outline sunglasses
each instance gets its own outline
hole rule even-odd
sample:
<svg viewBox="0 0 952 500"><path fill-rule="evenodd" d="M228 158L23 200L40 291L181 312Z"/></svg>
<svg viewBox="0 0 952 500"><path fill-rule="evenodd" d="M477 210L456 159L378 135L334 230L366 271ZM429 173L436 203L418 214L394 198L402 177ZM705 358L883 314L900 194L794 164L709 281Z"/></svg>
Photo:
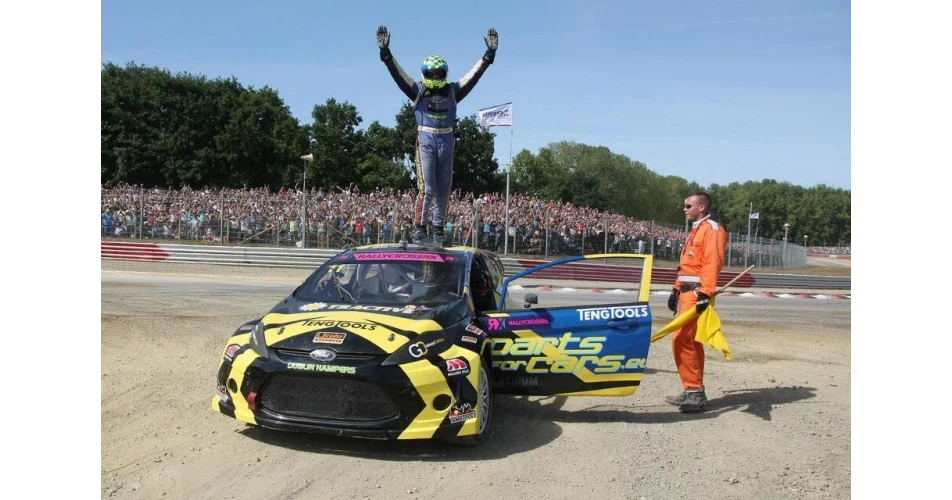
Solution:
<svg viewBox="0 0 952 500"><path fill-rule="evenodd" d="M703 204L695 204L693 205L689 204L685 204L684 207L684 209L689 209L693 207L699 206L703 206Z"/></svg>

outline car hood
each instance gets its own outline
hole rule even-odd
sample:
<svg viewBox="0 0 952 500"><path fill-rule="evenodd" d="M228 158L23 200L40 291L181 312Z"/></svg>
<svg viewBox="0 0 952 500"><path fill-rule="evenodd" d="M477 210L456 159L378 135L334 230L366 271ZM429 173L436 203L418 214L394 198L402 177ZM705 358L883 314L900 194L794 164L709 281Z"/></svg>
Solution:
<svg viewBox="0 0 952 500"><path fill-rule="evenodd" d="M413 338L422 333L442 330L447 315L446 306L435 308L415 305L399 306L373 306L349 304L306 302L288 300L279 305L262 318L266 346L277 349L298 352L308 352L321 348L334 350L337 354L358 354L369 355L390 354Z"/></svg>

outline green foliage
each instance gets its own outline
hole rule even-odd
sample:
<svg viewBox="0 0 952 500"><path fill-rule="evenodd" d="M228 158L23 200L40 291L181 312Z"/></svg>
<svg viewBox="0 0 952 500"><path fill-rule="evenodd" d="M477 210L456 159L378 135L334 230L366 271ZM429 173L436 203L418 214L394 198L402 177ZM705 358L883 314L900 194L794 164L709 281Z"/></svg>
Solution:
<svg viewBox="0 0 952 500"><path fill-rule="evenodd" d="M358 165L359 179L357 183L363 193L376 187L404 190L412 187L409 165L404 162L405 152L401 146L396 130L385 127L374 121L368 128L363 138L358 155L361 159Z"/></svg>
<svg viewBox="0 0 952 500"><path fill-rule="evenodd" d="M308 175L316 175L319 183L328 187L339 186L348 186L359 181L360 177L358 167L359 161L358 152L364 133L356 128L363 120L353 105L347 102L339 103L334 98L329 98L324 105L315 105L312 112L313 123L310 127L311 137L317 141L312 150L315 157Z"/></svg>
<svg viewBox="0 0 952 500"><path fill-rule="evenodd" d="M101 72L101 182L125 182L150 186L258 186L282 181L282 172L297 159L306 142L304 132L274 90L266 87L260 90L245 88L233 78L210 81L205 78L184 74L172 75L168 71L130 64L124 68L107 62Z"/></svg>
<svg viewBox="0 0 952 500"><path fill-rule="evenodd" d="M460 188L465 192L483 193L488 192L499 192L505 190L504 176L501 183L495 174L499 165L493 157L494 151L494 134L479 126L478 119L474 115L457 120L454 129L455 143L453 189Z"/></svg>

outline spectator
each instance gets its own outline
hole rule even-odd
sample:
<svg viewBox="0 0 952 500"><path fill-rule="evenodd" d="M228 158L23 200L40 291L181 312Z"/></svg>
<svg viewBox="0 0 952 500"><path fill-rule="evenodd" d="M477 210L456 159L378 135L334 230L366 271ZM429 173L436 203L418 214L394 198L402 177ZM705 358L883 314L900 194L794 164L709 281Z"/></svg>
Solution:
<svg viewBox="0 0 952 500"><path fill-rule="evenodd" d="M220 215L225 217L229 244L251 242L263 244L288 243L286 239L275 239L274 232L277 228L271 221L298 219L297 231L302 230L299 215L304 192L287 187L283 197L265 187L215 190L209 189L145 189L127 184L101 185L102 237L114 237L119 215L147 213L145 236L167 239L202 239L208 227L218 232L221 226ZM680 253L686 234L683 228L671 228L566 203L548 202L528 195L514 194L510 196L510 252L545 254L545 241L549 239L550 253L581 254L584 243L587 253L603 250L604 238L593 242L596 224L608 222L610 242L614 251L616 235L621 248L637 249L638 253L655 252L658 258L676 258ZM379 190L375 195L354 195L356 191L333 187L321 197L308 197L308 247L339 248L344 245L343 232L348 220L365 212L366 237L372 242L378 241L378 233L377 214L390 214L392 241L411 240L413 207L416 191ZM499 250L502 238L498 231L506 215L504 193L485 193L481 195L456 190L448 203L446 220L451 223L453 236L446 239L455 243L473 244L471 231L475 222L478 246ZM810 247L810 254L850 255L850 247ZM731 265L742 265L745 245L731 245ZM492 244L482 239L487 221L497 229ZM135 214L131 216L129 225L137 225ZM193 219L197 219L194 233L190 230ZM127 227L123 237L129 237L131 227Z"/></svg>

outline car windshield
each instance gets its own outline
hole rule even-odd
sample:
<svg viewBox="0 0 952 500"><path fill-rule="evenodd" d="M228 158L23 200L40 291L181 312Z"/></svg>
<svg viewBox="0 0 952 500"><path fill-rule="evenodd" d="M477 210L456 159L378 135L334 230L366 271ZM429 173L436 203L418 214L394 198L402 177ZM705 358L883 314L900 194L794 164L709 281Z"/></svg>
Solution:
<svg viewBox="0 0 952 500"><path fill-rule="evenodd" d="M449 254L401 252L363 252L339 256L327 262L311 275L296 292L295 297L307 301L340 302L371 305L417 304L435 305L459 299L462 295L466 265L464 259Z"/></svg>

